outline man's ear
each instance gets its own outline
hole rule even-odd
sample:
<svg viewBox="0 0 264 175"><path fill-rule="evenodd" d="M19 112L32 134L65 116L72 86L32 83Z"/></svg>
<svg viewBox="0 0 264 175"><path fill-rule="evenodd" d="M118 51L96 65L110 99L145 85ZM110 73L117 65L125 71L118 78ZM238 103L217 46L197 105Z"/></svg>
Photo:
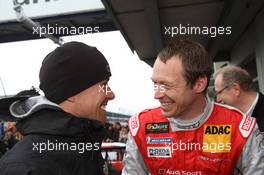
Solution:
<svg viewBox="0 0 264 175"><path fill-rule="evenodd" d="M241 93L241 88L239 84L238 83L234 83L233 85L233 89L236 96L238 97Z"/></svg>
<svg viewBox="0 0 264 175"><path fill-rule="evenodd" d="M193 87L193 89L195 92L196 93L201 93L206 89L208 80L206 76L198 78L196 82Z"/></svg>

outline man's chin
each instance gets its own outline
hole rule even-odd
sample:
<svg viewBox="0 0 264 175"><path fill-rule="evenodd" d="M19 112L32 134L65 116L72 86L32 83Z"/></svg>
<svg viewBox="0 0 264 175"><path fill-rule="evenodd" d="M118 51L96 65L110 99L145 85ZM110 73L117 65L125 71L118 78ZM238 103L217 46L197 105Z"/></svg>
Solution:
<svg viewBox="0 0 264 175"><path fill-rule="evenodd" d="M162 116L167 117L169 118L173 116L171 112L169 111L165 111L161 109Z"/></svg>
<svg viewBox="0 0 264 175"><path fill-rule="evenodd" d="M107 119L106 112L105 110L101 110L99 115L98 116L98 120L104 123L106 123Z"/></svg>

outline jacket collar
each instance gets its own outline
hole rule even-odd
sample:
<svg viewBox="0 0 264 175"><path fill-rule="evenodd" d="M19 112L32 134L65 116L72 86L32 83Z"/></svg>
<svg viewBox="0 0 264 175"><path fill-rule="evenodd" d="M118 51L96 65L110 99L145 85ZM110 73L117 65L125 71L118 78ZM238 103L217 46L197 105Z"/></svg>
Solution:
<svg viewBox="0 0 264 175"><path fill-rule="evenodd" d="M38 111L31 115L26 118L22 119L17 122L16 127L21 134L24 135L36 134L41 135L53 135L67 137L88 137L94 142L102 142L106 134L106 130L103 123L99 122L100 121L92 120L88 119L78 118L72 115L61 110L57 110L51 109L46 108Z"/></svg>

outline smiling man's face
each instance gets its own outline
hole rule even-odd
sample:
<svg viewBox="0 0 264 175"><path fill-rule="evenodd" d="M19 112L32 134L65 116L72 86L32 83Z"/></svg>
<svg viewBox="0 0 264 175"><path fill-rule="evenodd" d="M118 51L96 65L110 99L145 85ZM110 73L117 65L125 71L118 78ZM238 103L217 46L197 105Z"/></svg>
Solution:
<svg viewBox="0 0 264 175"><path fill-rule="evenodd" d="M115 96L113 92L108 85L108 80L103 80L81 92L73 97L72 98L75 104L75 115L78 115L78 117L87 118L91 119L98 120L104 123L106 122L106 106L109 100L111 100L115 98Z"/></svg>
<svg viewBox="0 0 264 175"><path fill-rule="evenodd" d="M176 117L186 114L190 109L195 97L195 94L192 89L188 86L186 81L184 78L184 72L181 60L178 56L173 56L172 58L167 60L166 63L162 62L159 58L157 58L153 68L152 80L155 85L155 99L159 100L161 108L162 115L169 117Z"/></svg>

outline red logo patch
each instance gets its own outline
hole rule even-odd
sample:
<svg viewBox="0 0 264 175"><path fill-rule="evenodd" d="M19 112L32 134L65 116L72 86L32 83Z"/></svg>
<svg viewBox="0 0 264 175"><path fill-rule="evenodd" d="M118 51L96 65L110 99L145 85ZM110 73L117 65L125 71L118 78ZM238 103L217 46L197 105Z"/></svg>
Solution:
<svg viewBox="0 0 264 175"><path fill-rule="evenodd" d="M137 120L135 116L134 115L131 119L131 129L135 129L139 127L138 126Z"/></svg>
<svg viewBox="0 0 264 175"><path fill-rule="evenodd" d="M249 116L247 116L243 124L242 125L242 129L246 131L249 131L251 124L252 126L253 118Z"/></svg>

